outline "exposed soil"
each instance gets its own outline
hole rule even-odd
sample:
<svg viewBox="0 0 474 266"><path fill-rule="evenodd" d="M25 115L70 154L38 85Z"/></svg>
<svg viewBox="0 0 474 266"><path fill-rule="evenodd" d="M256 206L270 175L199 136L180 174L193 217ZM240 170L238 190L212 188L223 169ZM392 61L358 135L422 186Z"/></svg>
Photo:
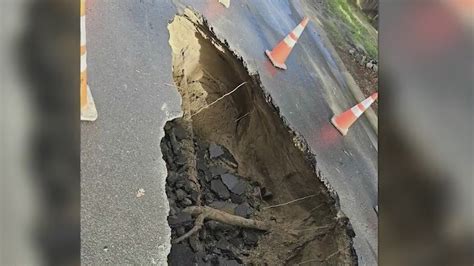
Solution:
<svg viewBox="0 0 474 266"><path fill-rule="evenodd" d="M271 99L263 90L257 75L249 75L244 63L222 42L218 40L201 17L186 8L184 15L175 17L168 27L173 55L173 74L176 88L182 96L183 117L167 123L162 146L163 155L169 172L166 189L170 204L169 222L172 229L172 250L168 258L170 265L235 265L240 264L263 265L353 265L357 263L352 243L353 231L346 217L339 214L337 204L316 173L314 156L309 153L305 142L285 125ZM220 211L221 219L215 215L201 216L192 210L207 209ZM195 230L194 234L183 239L189 230ZM252 226L260 230L244 228Z"/></svg>

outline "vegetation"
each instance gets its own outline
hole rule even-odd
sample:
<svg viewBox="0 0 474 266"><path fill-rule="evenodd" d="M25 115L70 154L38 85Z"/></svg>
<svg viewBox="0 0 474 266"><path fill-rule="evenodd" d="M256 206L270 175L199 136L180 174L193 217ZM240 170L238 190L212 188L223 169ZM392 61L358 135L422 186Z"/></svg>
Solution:
<svg viewBox="0 0 474 266"><path fill-rule="evenodd" d="M378 54L377 43L377 33L368 20L365 15L363 15L359 8L355 7L346 0L328 0L327 2L328 10L343 23L344 23L347 28L347 32L352 40L352 42L360 44L365 50L371 58L377 58ZM328 31L336 41L342 44L342 40L344 40L344 34L335 24L334 20L328 20L327 23Z"/></svg>

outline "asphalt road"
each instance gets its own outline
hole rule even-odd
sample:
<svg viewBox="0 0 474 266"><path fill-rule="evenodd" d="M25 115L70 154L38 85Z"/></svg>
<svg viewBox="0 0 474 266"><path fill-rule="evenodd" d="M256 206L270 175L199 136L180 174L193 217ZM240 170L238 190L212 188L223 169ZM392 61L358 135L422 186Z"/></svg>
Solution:
<svg viewBox="0 0 474 266"><path fill-rule="evenodd" d="M250 72L259 74L264 88L270 94L289 126L303 136L316 156L317 166L327 184L339 197L341 209L350 219L356 233L354 244L361 265L375 265L377 257L377 216L373 208L377 203L377 136L363 115L344 138L330 123L331 116L353 106L356 102L332 57L318 33L319 29L310 21L287 61L288 71L275 70L263 53L271 48L295 27L305 15L315 19L308 8L298 1L275 0L271 1L232 1L229 9L224 8L217 0L159 1L148 0L124 1L105 1L87 1L87 38L89 82L100 117L96 122L82 124L81 132L82 146L81 158L82 196L82 259L85 264L122 263L137 264L164 263L169 249L169 231L166 220L168 210L164 188L166 170L159 146L165 122L180 114L180 100L176 90L164 84L172 83L171 68L171 50L168 44L169 35L166 26L175 14L190 6L205 16L218 37L227 41L231 49L243 58ZM145 196L137 198L136 194L140 188L145 188Z"/></svg>

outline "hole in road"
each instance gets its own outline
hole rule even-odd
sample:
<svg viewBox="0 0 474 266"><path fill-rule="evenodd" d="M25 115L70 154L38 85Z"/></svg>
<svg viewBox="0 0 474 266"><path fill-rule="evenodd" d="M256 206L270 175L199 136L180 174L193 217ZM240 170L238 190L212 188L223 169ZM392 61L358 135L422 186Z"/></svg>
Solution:
<svg viewBox="0 0 474 266"><path fill-rule="evenodd" d="M336 219L337 213L335 203L314 171L314 165L303 145L282 121L270 98L264 94L257 75L250 75L239 58L211 32L200 16L187 9L183 15L177 16L168 26L172 51L174 86L181 94L183 117L168 122L165 126L165 136L160 144L168 171L166 190L170 206L168 221L172 231L172 247L168 260L170 265L217 264L262 264L275 265L288 264L325 265L356 264L355 255L351 245L353 236L345 219Z"/></svg>

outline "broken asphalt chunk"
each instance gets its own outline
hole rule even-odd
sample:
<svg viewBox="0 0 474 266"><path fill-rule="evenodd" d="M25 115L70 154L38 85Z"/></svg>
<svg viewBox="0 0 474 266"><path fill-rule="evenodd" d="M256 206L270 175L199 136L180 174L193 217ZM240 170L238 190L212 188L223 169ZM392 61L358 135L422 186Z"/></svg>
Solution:
<svg viewBox="0 0 474 266"><path fill-rule="evenodd" d="M192 224L193 222L193 220L190 214L189 213L181 212L174 216L175 217L170 216L168 219L169 224L173 227L175 227L179 225L185 225Z"/></svg>
<svg viewBox="0 0 474 266"><path fill-rule="evenodd" d="M226 186L225 186L221 180L217 180L217 179L211 181L211 190L217 194L220 198L225 200L229 198L230 198L230 193Z"/></svg>
<svg viewBox="0 0 474 266"><path fill-rule="evenodd" d="M253 212L253 210L247 202L246 202L239 205L235 208L235 214L242 217L247 218L251 217L250 216Z"/></svg>
<svg viewBox="0 0 474 266"><path fill-rule="evenodd" d="M214 143L211 143L209 147L209 154L211 159L217 158L218 157L224 154L224 151L221 146Z"/></svg>

